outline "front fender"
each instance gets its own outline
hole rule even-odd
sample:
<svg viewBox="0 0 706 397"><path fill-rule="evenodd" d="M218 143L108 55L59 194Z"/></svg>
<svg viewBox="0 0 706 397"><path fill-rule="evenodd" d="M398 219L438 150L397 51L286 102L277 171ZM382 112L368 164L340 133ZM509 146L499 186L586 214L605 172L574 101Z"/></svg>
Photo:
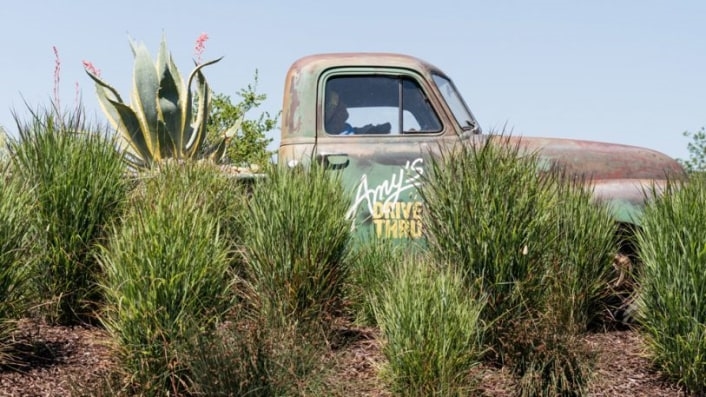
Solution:
<svg viewBox="0 0 706 397"><path fill-rule="evenodd" d="M593 197L596 202L606 205L616 221L620 223L640 225L642 215L650 197L654 197L654 194L662 194L665 190L668 181L663 179L658 180L650 179L610 179L608 180L601 180L593 182Z"/></svg>

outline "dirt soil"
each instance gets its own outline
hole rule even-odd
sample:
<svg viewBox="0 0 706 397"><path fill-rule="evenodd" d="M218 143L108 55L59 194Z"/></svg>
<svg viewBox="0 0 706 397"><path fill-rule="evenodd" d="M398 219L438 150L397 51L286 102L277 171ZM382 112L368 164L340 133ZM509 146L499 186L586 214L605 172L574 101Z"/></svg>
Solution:
<svg viewBox="0 0 706 397"><path fill-rule="evenodd" d="M67 396L79 394L90 394L87 385L94 385L108 375L115 363L106 344L108 337L102 329L88 327L52 327L24 320L17 341L24 342L23 357L13 368L0 368L0 396ZM590 386L590 396L630 396L671 397L684 395L675 385L663 379L660 374L650 369L649 361L642 356L641 337L634 331L623 330L589 334L584 340L598 356L594 379ZM375 374L382 359L374 330L361 330L346 345L331 353L338 392L348 396L390 396ZM502 370L486 368L481 368L483 396L513 396L511 378Z"/></svg>

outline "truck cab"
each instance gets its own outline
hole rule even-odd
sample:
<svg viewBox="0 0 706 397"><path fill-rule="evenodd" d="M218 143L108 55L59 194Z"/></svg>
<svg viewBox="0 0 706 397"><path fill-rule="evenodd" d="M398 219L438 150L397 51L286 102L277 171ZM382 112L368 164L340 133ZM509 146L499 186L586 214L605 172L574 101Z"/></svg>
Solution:
<svg viewBox="0 0 706 397"><path fill-rule="evenodd" d="M422 205L417 192L428 156L457 144L477 144L493 137L484 133L450 78L443 71L427 62L411 56L385 53L342 53L312 55L297 60L289 69L285 83L280 146L277 161L293 166L313 159L333 170L339 170L345 185L352 191L353 199L348 215L355 225L376 238L403 239L422 237L421 213ZM596 201L608 202L617 222L637 224L645 199L644 188L661 187L668 178L683 175L683 169L675 160L653 150L624 145L568 139L521 137L511 137L528 150L538 151L540 157L592 182Z"/></svg>

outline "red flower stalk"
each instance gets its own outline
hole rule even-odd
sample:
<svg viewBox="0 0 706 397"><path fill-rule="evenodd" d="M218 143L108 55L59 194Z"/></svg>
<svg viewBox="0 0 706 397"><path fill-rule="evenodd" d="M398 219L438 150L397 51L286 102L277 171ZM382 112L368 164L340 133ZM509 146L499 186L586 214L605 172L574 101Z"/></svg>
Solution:
<svg viewBox="0 0 706 397"><path fill-rule="evenodd" d="M55 56L54 82L53 93L55 105L59 110L60 108L59 86L60 82L60 68L61 64L59 55L57 47L53 46L52 48Z"/></svg>
<svg viewBox="0 0 706 397"><path fill-rule="evenodd" d="M83 60L82 62L85 69L90 73L97 77L100 77L101 73L99 69L98 69L89 61Z"/></svg>
<svg viewBox="0 0 706 397"><path fill-rule="evenodd" d="M206 33L201 33L197 39L196 42L194 49L194 53L196 58L196 64L200 64L202 59L202 55L205 49L205 44L209 37Z"/></svg>

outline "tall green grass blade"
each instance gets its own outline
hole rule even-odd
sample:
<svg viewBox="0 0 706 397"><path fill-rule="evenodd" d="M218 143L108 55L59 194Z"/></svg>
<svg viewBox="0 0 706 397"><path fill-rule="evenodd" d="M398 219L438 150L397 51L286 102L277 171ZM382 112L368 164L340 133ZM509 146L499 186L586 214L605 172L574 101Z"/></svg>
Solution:
<svg viewBox="0 0 706 397"><path fill-rule="evenodd" d="M372 326L377 325L374 311L381 301L385 286L391 283L394 279L399 267L404 265L407 246L393 243L394 242L371 238L351 245L355 247L350 254L351 262L351 269L346 290L347 299L350 309L354 311L354 315L359 323Z"/></svg>
<svg viewBox="0 0 706 397"><path fill-rule="evenodd" d="M375 308L375 314L383 336L383 353L386 359L385 375L396 394L408 396L428 396L432 395L455 396L464 396L472 394L473 382L469 375L471 369L478 364L481 356L483 328L480 316L485 300L468 291L459 273L452 269L438 269L421 256L409 258L393 272L388 284L384 286L379 303Z"/></svg>
<svg viewBox="0 0 706 397"><path fill-rule="evenodd" d="M31 191L22 183L21 178L13 177L7 166L3 164L0 167L0 366L9 365L14 361L12 332L16 329L16 321L20 316L24 315L32 302L30 283L32 259L30 227L31 228L30 216L32 212Z"/></svg>
<svg viewBox="0 0 706 397"><path fill-rule="evenodd" d="M676 182L670 185L662 197L658 192L651 192L650 205L646 208L642 228L636 233L639 256L643 263L637 303L638 315L651 358L662 371L694 394L703 394L706 390L706 273L706 213L703 209L706 204L706 179L698 174L693 174L687 184Z"/></svg>
<svg viewBox="0 0 706 397"><path fill-rule="evenodd" d="M210 335L232 305L235 294L232 288L234 277L230 270L234 260L233 239L229 234L221 211L229 207L223 200L233 188L236 193L235 182L228 179L217 168L195 163L173 164L166 163L159 171L145 177L131 201L131 209L121 224L114 227L112 240L101 251L100 260L105 276L102 283L102 290L106 297L106 306L102 321L120 347L119 351L125 370L134 383L133 387L142 393L161 395L168 393L181 393L189 387L188 357L189 343L199 334Z"/></svg>
<svg viewBox="0 0 706 397"><path fill-rule="evenodd" d="M481 317L489 326L485 338L488 344L489 359L508 365L521 377L540 368L541 389L562 394L566 388L583 388L588 378L587 366L590 360L574 342L583 331L601 315L613 258L615 254L616 228L606 208L593 202L589 181L573 180L550 163L548 168L539 154L522 149L521 140L499 135L492 135L486 139L459 146L430 160L420 193L426 204L424 220L430 251L439 263L447 263L462 274L470 291L488 296ZM538 346L548 349L543 352Z"/></svg>
<svg viewBox="0 0 706 397"><path fill-rule="evenodd" d="M106 226L120 216L130 181L126 177L121 155L116 152L114 142L103 129L85 123L81 108L72 113L60 115L53 111L34 111L30 121L24 122L18 119L19 140L12 144L15 177L26 180L33 192L35 210L33 216L36 248L41 251L33 279L42 299L48 302L46 314L50 321L67 324L92 320L101 298L95 284L100 270L95 258L96 246L106 238Z"/></svg>
<svg viewBox="0 0 706 397"><path fill-rule="evenodd" d="M267 178L254 186L246 217L243 221L244 253L250 279L271 316L291 321L323 325L322 320L340 308L343 286L349 272L349 265L346 260L351 227L345 216L350 199L336 175L316 166L306 170L275 167L268 171Z"/></svg>

